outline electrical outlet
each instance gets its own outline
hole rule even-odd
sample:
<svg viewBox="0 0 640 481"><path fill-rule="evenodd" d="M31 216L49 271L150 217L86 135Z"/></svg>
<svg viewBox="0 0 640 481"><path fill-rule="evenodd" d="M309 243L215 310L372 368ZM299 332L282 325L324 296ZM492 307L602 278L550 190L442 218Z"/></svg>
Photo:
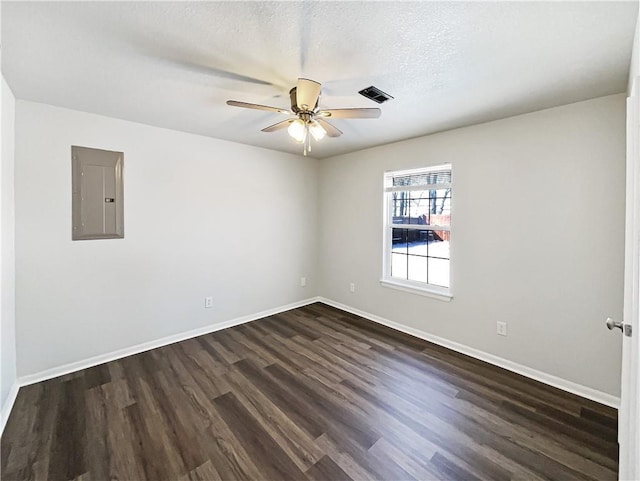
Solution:
<svg viewBox="0 0 640 481"><path fill-rule="evenodd" d="M205 297L205 301L204 306L206 308L212 308L213 306L213 297Z"/></svg>
<svg viewBox="0 0 640 481"><path fill-rule="evenodd" d="M350 283L349 288L350 292L353 293L355 292L356 286L355 288L355 283L351 282L353 283Z"/></svg>
<svg viewBox="0 0 640 481"><path fill-rule="evenodd" d="M306 281L307 283L306 277L301 277L300 280L300 285L301 287L305 287L306 285Z"/></svg>
<svg viewBox="0 0 640 481"><path fill-rule="evenodd" d="M497 324L497 333L498 335L507 336L507 323L498 321Z"/></svg>

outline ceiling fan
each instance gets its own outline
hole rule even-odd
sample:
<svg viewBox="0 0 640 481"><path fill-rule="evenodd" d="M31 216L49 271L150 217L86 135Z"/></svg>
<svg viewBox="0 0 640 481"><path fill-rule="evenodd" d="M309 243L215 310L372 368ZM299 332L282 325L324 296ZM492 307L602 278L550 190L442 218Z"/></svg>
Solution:
<svg viewBox="0 0 640 481"><path fill-rule="evenodd" d="M311 137L318 141L326 136L333 137L338 137L343 133L325 119L331 118L342 119L365 118L378 118L381 114L381 109L374 108L319 109L318 102L321 91L321 84L310 79L298 78L297 85L290 90L291 109L287 109L237 101L229 99L226 103L231 106L268 111L293 116L295 116L262 129L263 132L273 132L287 127L289 135L296 141L303 144L303 152L305 156L311 151Z"/></svg>

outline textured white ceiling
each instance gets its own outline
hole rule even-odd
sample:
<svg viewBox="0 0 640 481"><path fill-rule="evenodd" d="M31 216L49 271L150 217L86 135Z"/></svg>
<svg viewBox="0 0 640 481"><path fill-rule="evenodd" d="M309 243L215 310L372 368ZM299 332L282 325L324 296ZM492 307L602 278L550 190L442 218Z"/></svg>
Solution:
<svg viewBox="0 0 640 481"><path fill-rule="evenodd" d="M293 153L302 152L284 131L264 133L259 130L283 118L275 114L226 106L227 98L288 108L288 92L300 75L323 83L322 108L379 106L356 92L372 84L396 98L382 105L381 119L332 120L345 135L313 144L313 156L320 158L448 129L625 91L638 6L638 2L269 2L2 2L2 70L16 97Z"/></svg>

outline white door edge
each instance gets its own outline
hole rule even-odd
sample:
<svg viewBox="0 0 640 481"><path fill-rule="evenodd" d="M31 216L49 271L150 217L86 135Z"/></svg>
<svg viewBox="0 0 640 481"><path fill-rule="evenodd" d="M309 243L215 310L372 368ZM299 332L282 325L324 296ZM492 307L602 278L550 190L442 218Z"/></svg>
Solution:
<svg viewBox="0 0 640 481"><path fill-rule="evenodd" d="M636 77L633 83L631 94L627 99L627 142L626 193L625 248L625 268L624 323L632 325L632 337L623 336L622 376L621 383L621 404L619 412L619 441L620 445L619 480L640 480L640 379L640 327L639 314L640 292L640 85L640 77Z"/></svg>

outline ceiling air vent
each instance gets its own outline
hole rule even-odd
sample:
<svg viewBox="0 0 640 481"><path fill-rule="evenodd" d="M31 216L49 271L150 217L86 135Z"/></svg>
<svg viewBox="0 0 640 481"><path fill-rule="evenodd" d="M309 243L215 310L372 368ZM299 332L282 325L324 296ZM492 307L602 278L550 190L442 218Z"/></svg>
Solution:
<svg viewBox="0 0 640 481"><path fill-rule="evenodd" d="M373 86L370 86L358 92L363 96L381 104L393 98L393 97L377 88Z"/></svg>

